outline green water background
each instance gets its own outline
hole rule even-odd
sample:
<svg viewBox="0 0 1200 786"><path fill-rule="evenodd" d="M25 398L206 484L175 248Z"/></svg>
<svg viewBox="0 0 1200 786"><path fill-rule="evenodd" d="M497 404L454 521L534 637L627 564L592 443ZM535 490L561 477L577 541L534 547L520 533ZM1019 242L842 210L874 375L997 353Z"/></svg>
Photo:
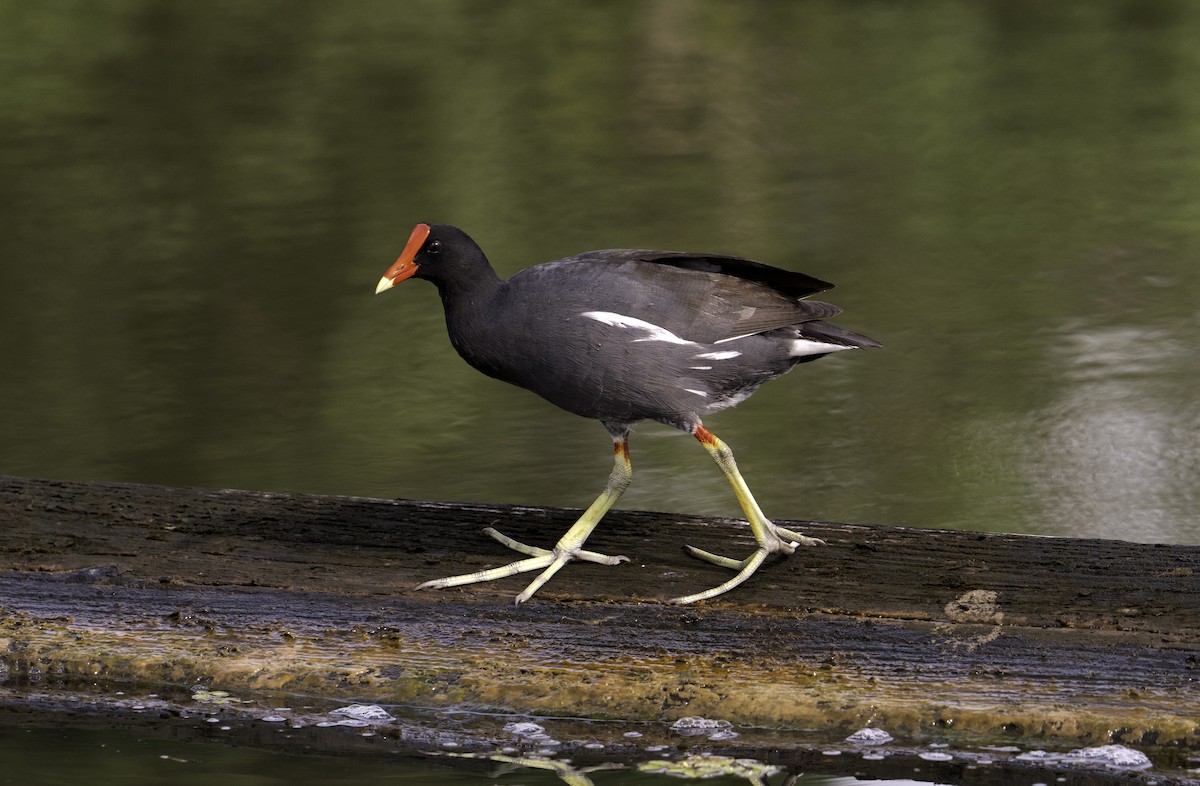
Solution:
<svg viewBox="0 0 1200 786"><path fill-rule="evenodd" d="M415 281L377 298L371 290L419 220L455 223L472 234L503 273L593 247L644 247L732 252L832 280L841 323L885 342L885 350L842 354L801 368L706 424L731 444L765 511L775 517L1200 543L1200 361L1194 348L1200 311L1200 5L1181 1L973 2L214 2L2 0L0 13L0 472L32 476L581 507L601 489L611 463L604 429L470 370L449 347L434 289ZM740 515L719 473L691 438L650 423L633 434L634 481L624 507Z"/></svg>

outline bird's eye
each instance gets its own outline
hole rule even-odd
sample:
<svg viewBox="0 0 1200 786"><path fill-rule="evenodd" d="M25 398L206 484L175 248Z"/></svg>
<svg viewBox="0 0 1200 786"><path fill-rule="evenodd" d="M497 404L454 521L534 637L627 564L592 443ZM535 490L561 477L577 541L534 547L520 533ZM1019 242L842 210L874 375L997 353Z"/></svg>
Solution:
<svg viewBox="0 0 1200 786"><path fill-rule="evenodd" d="M425 250L427 254L434 255L441 253L442 249L442 242L435 239L428 244Z"/></svg>

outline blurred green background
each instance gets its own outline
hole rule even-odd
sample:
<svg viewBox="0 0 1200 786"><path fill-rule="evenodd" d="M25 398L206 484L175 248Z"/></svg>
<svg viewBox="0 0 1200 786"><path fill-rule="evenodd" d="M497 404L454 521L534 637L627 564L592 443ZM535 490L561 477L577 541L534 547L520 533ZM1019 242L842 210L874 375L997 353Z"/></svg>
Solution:
<svg viewBox="0 0 1200 786"><path fill-rule="evenodd" d="M1193 346L1200 318L1200 5L1181 0L829 2L453 2L0 1L0 472L19 475L433 499L583 506L602 488L612 460L605 430L467 368L449 346L434 288L414 281L376 298L372 288L419 220L455 223L474 236L504 276L528 265L596 247L644 247L736 253L834 281L841 324L884 341L885 349L837 355L797 370L706 424L730 444L767 514L777 517L1200 543L1200 361ZM717 469L689 436L646 423L632 437L635 479L623 507L741 515Z"/></svg>

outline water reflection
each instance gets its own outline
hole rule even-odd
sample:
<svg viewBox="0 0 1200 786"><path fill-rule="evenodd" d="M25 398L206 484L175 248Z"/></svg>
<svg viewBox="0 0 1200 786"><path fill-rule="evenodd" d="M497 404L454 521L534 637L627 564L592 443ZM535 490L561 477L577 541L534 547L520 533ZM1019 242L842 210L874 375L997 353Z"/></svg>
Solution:
<svg viewBox="0 0 1200 786"><path fill-rule="evenodd" d="M1178 398L1174 379L1186 374L1194 355L1181 337L1162 328L1102 325L1081 327L1063 335L1053 348L1050 364L1061 369L1068 382L1055 401L1031 419L1030 430L1035 436L1026 469L1044 510L1044 518L1056 533L1153 541L1172 540L1198 508L1197 481L1200 475L1195 436L1200 433L1200 404L1193 396Z"/></svg>

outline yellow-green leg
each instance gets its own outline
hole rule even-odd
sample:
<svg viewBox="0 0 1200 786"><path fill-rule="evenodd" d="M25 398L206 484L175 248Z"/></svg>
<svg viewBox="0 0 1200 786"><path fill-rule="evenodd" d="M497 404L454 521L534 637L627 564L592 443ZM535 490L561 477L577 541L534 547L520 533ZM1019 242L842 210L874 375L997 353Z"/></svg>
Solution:
<svg viewBox="0 0 1200 786"><path fill-rule="evenodd" d="M613 565L628 561L628 557L606 555L582 549L583 544L602 518L615 503L630 483L632 475L626 432L613 433L614 447L614 466L605 489L574 524L550 550L523 544L489 527L483 531L509 548L530 556L501 567L428 581L418 585L417 589L444 588L493 580L535 570L543 570L515 599L518 604L530 599L558 570L573 559Z"/></svg>
<svg viewBox="0 0 1200 786"><path fill-rule="evenodd" d="M672 599L674 603L685 604L708 599L729 591L747 580L772 553L792 554L797 546L824 545L824 542L775 525L762 512L736 465L732 452L726 444L703 426L698 424L692 433L706 449L730 482L758 544L756 551L744 560L736 560L690 546L686 547L690 554L723 567L738 571L737 575L717 587L698 593Z"/></svg>

